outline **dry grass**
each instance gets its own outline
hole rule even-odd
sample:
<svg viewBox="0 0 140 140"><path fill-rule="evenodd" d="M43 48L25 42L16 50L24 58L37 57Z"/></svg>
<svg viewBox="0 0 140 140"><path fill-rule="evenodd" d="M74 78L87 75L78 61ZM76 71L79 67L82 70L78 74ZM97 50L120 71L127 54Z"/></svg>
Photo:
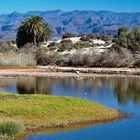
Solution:
<svg viewBox="0 0 140 140"><path fill-rule="evenodd" d="M22 53L10 52L6 52L8 53L0 54L0 65L3 66L32 66L36 65L36 61L34 55L29 53L30 54Z"/></svg>

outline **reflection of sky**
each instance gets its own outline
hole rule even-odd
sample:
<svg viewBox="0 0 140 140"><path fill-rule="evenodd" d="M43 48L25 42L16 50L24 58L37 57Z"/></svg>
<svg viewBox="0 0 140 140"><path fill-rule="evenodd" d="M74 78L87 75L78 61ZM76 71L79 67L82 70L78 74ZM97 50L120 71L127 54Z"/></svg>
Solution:
<svg viewBox="0 0 140 140"><path fill-rule="evenodd" d="M53 86L52 93L54 95L69 96L77 97L79 98L83 98L95 101L100 102L103 104L107 105L112 106L111 104L114 104L114 101L117 102L117 99L114 99L114 97L113 90L110 88L104 87L100 87L96 89L84 86L79 89L75 88L77 87L72 85L68 86L62 86L61 83L59 84L57 84Z"/></svg>
<svg viewBox="0 0 140 140"><path fill-rule="evenodd" d="M10 92L17 93L17 89L16 86L6 86L8 87L1 88L0 91Z"/></svg>
<svg viewBox="0 0 140 140"><path fill-rule="evenodd" d="M47 134L49 133L44 134L36 135L29 136L26 140L139 140L140 136L139 130L140 124L140 120L124 120L126 121L121 121L117 122L104 124L100 125L94 126L89 127L77 130L65 131L59 132L52 134Z"/></svg>

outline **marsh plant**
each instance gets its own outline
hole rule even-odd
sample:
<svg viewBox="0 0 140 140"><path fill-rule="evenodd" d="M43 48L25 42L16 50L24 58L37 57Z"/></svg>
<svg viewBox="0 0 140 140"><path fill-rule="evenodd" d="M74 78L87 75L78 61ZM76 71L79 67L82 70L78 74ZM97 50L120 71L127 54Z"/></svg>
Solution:
<svg viewBox="0 0 140 140"><path fill-rule="evenodd" d="M4 119L0 119L0 138L1 136L6 137L15 137L22 134L24 131L24 127L23 123L19 120Z"/></svg>

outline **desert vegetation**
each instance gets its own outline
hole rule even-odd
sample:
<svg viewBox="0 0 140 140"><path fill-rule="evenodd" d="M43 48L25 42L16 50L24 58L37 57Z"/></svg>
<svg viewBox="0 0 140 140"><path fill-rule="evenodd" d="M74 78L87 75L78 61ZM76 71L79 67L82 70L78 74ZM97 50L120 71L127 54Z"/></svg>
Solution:
<svg viewBox="0 0 140 140"><path fill-rule="evenodd" d="M118 32L118 36L115 38L114 39L115 44L114 47L122 47L126 48L132 52L133 53L139 52L140 50L140 28L135 28L131 30L129 30L125 27L123 27L119 29Z"/></svg>
<svg viewBox="0 0 140 140"><path fill-rule="evenodd" d="M46 21L42 17L36 16L32 16L21 23L20 27L18 28L16 41L0 41L0 66L33 66L40 65L44 66L49 65L65 66L84 67L131 67L140 67L140 29L136 28L131 30L129 30L125 27L118 29L118 35L114 37L104 35L88 34L75 35L77 34L68 33L64 34L62 38L56 40L50 41L52 31L50 27ZM0 93L0 113L1 117L0 124L0 135L14 137L21 134L25 130L39 129L51 127L66 127L74 124L85 123L89 123L109 121L122 117L122 113L99 104L82 99L78 99L67 97L55 97L40 95L13 95L9 93ZM19 115L22 122L18 122L14 121Z"/></svg>
<svg viewBox="0 0 140 140"><path fill-rule="evenodd" d="M24 66L49 65L68 66L72 66L79 67L77 66L90 67L140 67L140 28L131 29L130 31L127 27L122 27L118 29L118 35L114 36L115 37L105 35L89 34L83 34L77 35L79 34L68 33L64 34L61 39L49 41L52 35L52 30L46 21L41 17L35 16L31 16L33 17L29 18L22 22L17 32L17 37L16 41L0 41L0 65L6 65L8 66L13 65Z"/></svg>

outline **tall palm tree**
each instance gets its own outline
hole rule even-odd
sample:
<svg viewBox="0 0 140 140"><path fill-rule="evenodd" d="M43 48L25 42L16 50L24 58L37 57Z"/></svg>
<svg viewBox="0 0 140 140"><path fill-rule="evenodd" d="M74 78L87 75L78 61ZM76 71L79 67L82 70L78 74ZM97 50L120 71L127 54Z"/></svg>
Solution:
<svg viewBox="0 0 140 140"><path fill-rule="evenodd" d="M34 43L34 46L37 47L38 42L41 41L41 42L45 40L43 39L46 38L50 37L52 33L50 28L48 24L42 17L38 16L32 16L32 17L27 19L21 23L21 25L18 29L16 41L17 41L17 44L19 47L25 45L27 43Z"/></svg>

